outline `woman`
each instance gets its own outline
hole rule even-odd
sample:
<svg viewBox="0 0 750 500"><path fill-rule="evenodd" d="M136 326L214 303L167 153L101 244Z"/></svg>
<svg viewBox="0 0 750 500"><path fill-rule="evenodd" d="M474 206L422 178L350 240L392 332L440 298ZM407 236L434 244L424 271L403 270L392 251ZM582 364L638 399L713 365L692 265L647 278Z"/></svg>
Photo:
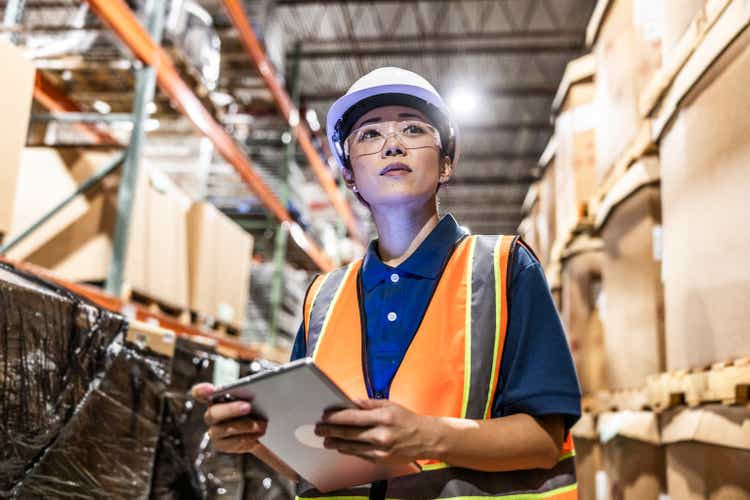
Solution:
<svg viewBox="0 0 750 500"><path fill-rule="evenodd" d="M400 68L380 68L362 77L329 109L327 134L347 185L370 210L378 233L364 259L315 279L305 297L305 319L295 342L292 359L310 355L362 408L326 414L315 429L329 448L371 460L395 463L419 460L424 472L324 496L329 497L411 498L500 497L522 493L550 498L577 498L569 429L580 415L580 393L569 350L541 268L533 253L516 237L468 236L451 215L438 218L436 193L450 180L458 159L457 130L441 97L424 78ZM219 450L233 453L252 452L282 472L293 474L257 443L265 424L240 418L251 410L248 403L213 405L205 414L211 438ZM297 489L300 497L323 497L302 479ZM194 388L195 397L206 398L214 388L204 385Z"/></svg>

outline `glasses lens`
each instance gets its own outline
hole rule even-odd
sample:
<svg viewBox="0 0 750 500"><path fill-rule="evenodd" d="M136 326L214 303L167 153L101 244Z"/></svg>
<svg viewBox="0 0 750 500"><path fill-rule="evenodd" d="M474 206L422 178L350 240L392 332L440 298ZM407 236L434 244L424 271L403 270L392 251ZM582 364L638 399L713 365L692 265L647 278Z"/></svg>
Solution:
<svg viewBox="0 0 750 500"><path fill-rule="evenodd" d="M398 141L408 149L413 149L440 146L439 135L431 125L418 121L403 121L401 122L385 122L366 125L354 131L347 139L350 154L354 157L378 153L382 150L388 137L395 135Z"/></svg>

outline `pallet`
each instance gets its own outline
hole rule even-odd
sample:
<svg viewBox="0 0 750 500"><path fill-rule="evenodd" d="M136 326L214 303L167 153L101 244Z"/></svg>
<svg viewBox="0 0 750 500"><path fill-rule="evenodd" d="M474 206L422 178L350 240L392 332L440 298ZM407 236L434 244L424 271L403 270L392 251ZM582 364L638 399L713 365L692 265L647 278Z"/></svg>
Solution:
<svg viewBox="0 0 750 500"><path fill-rule="evenodd" d="M159 313L171 316L177 318L180 323L186 325L190 325L191 321L190 310L186 308L178 307L167 303L161 300L135 290L127 284L123 286L123 292L121 297L124 302L133 302L141 305L147 308L151 313Z"/></svg>
<svg viewBox="0 0 750 500"><path fill-rule="evenodd" d="M731 362L717 363L706 369L684 370L655 375L648 377L646 389L651 406L658 412L682 404L692 407L708 403L719 403L727 405L744 404L748 403L750 390L750 357L744 357Z"/></svg>
<svg viewBox="0 0 750 500"><path fill-rule="evenodd" d="M192 324L215 331L220 334L236 340L240 337L241 331L233 325L219 320L214 317L198 311L190 311L190 320Z"/></svg>
<svg viewBox="0 0 750 500"><path fill-rule="evenodd" d="M652 409L645 389L625 389L623 390L599 391L592 397L585 398L582 402L582 407L584 411L596 414L607 412L632 411L643 411Z"/></svg>

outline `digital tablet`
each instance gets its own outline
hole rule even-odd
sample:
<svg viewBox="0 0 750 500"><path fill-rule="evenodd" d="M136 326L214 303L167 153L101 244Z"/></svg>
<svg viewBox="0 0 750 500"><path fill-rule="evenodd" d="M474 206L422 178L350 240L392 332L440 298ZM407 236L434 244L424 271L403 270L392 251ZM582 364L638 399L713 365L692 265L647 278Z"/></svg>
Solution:
<svg viewBox="0 0 750 500"><path fill-rule="evenodd" d="M229 385L221 387L211 398L212 403L240 400L250 401L253 407L252 414L268 421L266 433L258 440L300 475L322 492L326 492L370 483L374 481L416 473L421 470L416 463L395 466L379 464L324 448L323 438L314 434L315 423L320 422L324 412L332 409L356 408L354 402L326 375L316 366L311 358L304 358L265 372L249 376Z"/></svg>

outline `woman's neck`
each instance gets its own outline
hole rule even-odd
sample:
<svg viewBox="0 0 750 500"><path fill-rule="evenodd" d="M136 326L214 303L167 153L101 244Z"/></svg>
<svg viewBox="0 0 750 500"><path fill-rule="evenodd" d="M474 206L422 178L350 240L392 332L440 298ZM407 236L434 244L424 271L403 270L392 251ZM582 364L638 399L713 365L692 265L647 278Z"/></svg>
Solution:
<svg viewBox="0 0 750 500"><path fill-rule="evenodd" d="M418 206L408 206L386 207L381 210L374 209L372 213L378 233L378 252L382 261L392 267L396 267L406 260L419 246L439 222L436 201L433 197L428 203Z"/></svg>

